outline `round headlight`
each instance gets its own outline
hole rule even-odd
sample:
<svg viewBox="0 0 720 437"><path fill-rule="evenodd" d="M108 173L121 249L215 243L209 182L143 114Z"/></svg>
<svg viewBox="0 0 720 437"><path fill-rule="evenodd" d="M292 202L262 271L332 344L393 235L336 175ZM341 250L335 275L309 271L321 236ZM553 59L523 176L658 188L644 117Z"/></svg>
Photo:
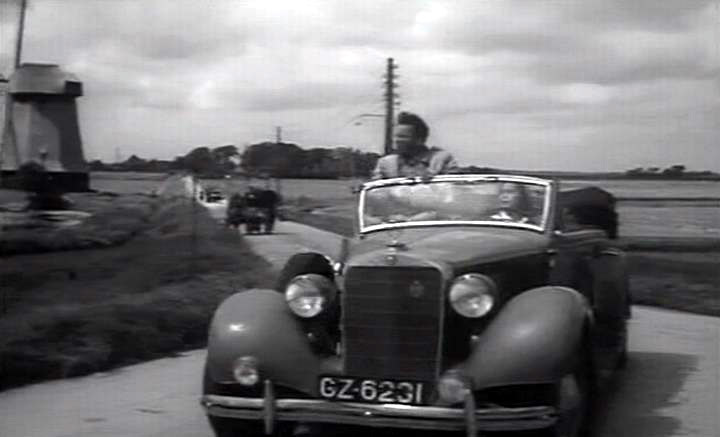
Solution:
<svg viewBox="0 0 720 437"><path fill-rule="evenodd" d="M236 380L241 384L247 386L255 385L259 380L259 375L257 367L258 367L256 358L252 356L243 356L236 360L233 367L233 374Z"/></svg>
<svg viewBox="0 0 720 437"><path fill-rule="evenodd" d="M495 284L489 277L479 274L471 273L458 277L454 282L450 290L449 298L453 309L464 317L473 318L477 318L485 316L491 311L495 304L497 299L497 293Z"/></svg>
<svg viewBox="0 0 720 437"><path fill-rule="evenodd" d="M321 313L335 296L336 290L334 283L326 277L318 274L307 274L294 277L288 285L285 292L285 298L291 310L297 315L304 318L311 318Z"/></svg>
<svg viewBox="0 0 720 437"><path fill-rule="evenodd" d="M439 402L443 405L451 405L459 403L463 401L467 393L470 389L470 385L466 378L454 371L450 371L439 379L437 386L438 396Z"/></svg>

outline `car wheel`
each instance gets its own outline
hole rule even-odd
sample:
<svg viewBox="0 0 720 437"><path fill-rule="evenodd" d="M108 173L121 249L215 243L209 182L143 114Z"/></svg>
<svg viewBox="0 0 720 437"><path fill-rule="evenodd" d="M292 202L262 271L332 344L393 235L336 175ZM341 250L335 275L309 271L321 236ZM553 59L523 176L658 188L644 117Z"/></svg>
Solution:
<svg viewBox="0 0 720 437"><path fill-rule="evenodd" d="M628 357L628 329L626 324L624 327L622 340L621 341L621 346L618 357L616 367L618 369L624 369L627 367Z"/></svg>
<svg viewBox="0 0 720 437"><path fill-rule="evenodd" d="M627 321L630 315L630 300L625 260L623 256L604 255L594 260L593 267L593 310L596 321L596 343L601 350L599 359L597 363L601 371L601 379L609 378L615 369L622 368L625 364L627 357L628 328Z"/></svg>
<svg viewBox="0 0 720 437"><path fill-rule="evenodd" d="M590 377L589 372L589 364L584 363L579 365L577 370L570 374L565 376L559 383L559 393L557 406L559 411L558 421L552 429L552 437L587 437L589 433L591 410L592 394Z"/></svg>
<svg viewBox="0 0 720 437"><path fill-rule="evenodd" d="M254 423L237 419L228 419L228 418L212 416L208 415L207 417L211 427L216 437L259 437L265 435L262 429L262 427Z"/></svg>

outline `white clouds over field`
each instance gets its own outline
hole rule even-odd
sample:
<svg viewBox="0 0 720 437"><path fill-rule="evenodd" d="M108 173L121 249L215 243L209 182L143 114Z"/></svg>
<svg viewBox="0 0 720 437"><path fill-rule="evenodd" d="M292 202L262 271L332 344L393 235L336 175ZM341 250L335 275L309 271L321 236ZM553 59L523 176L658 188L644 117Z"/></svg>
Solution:
<svg viewBox="0 0 720 437"><path fill-rule="evenodd" d="M720 2L709 0L637 0L543 1L447 0L291 1L89 0L73 2L57 0L29 0L23 61L54 62L75 73L85 84L86 95L80 101L87 155L112 160L114 148L148 157L171 157L198 145L244 144L274 137L274 125L284 125L285 139L305 146L339 144L378 151L382 140L380 119L366 118L360 126L349 121L358 114L381 112L382 79L386 56L397 61L402 108L420 113L432 124L431 142L452 150L464 164L567 170L620 170L632 167L684 163L693 169L720 169ZM13 4L20 0L3 0L3 36L7 33ZM12 46L3 38L1 65L6 72Z"/></svg>

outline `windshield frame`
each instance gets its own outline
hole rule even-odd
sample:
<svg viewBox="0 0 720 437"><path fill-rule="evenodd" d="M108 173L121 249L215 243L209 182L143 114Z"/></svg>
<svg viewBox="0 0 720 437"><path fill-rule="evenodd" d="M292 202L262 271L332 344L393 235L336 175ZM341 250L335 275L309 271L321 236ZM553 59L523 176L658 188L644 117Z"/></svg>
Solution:
<svg viewBox="0 0 720 437"><path fill-rule="evenodd" d="M438 175L431 178L409 177L375 180L363 184L360 193L357 209L357 216L358 230L361 235L385 230L424 227L431 226L435 227L454 226L489 227L523 229L541 233L545 233L549 227L551 208L551 202L553 195L553 181L534 177L498 174L459 174L457 175ZM436 182L514 182L541 186L545 188L542 218L540 225L527 223L505 222L493 220L442 220L412 221L397 223L384 223L365 226L364 221L365 198L368 190L383 187L409 185L415 185Z"/></svg>

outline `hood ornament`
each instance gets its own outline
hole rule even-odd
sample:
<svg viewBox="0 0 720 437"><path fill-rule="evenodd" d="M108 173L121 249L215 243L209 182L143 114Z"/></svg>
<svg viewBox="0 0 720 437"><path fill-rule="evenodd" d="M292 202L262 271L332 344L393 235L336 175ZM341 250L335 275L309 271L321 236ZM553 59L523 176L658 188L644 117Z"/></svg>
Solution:
<svg viewBox="0 0 720 437"><path fill-rule="evenodd" d="M396 250L406 250L407 248L406 244L401 242L400 238L402 235L402 230L394 229L389 231L390 241L386 245L388 248Z"/></svg>
<svg viewBox="0 0 720 437"><path fill-rule="evenodd" d="M389 231L390 240L386 244L388 251L385 256L385 263L388 265L396 265L398 261L397 252L407 250L407 246L399 240L402 234L401 230L394 229Z"/></svg>
<svg viewBox="0 0 720 437"><path fill-rule="evenodd" d="M425 287L424 286L419 280L414 280L411 284L409 288L409 295L414 298L418 298L422 297L425 291Z"/></svg>

